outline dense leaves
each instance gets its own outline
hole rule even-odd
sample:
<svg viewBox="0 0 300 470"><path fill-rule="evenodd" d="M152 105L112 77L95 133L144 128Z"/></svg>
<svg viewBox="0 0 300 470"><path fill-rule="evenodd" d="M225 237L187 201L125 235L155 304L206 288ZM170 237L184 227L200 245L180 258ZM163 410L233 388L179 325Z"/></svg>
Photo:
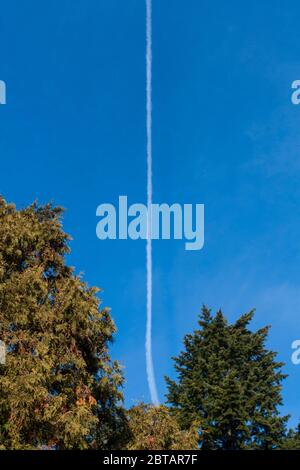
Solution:
<svg viewBox="0 0 300 470"><path fill-rule="evenodd" d="M300 424L299 424L296 430L289 430L289 431L281 446L281 449L290 450L300 450Z"/></svg>
<svg viewBox="0 0 300 470"><path fill-rule="evenodd" d="M62 230L60 219L63 210L50 205L42 206L34 205L19 211L1 197L0 202L0 338L5 342L7 349L6 364L0 367L0 448L6 449L53 448L61 449L98 447L103 448L114 446L123 422L123 413L120 403L122 396L120 390L123 380L118 363L111 361L108 352L108 345L115 331L115 327L107 309L100 309L97 289L88 287L65 263L65 255L69 252L68 245L69 238Z"/></svg>
<svg viewBox="0 0 300 470"><path fill-rule="evenodd" d="M128 412L128 420L131 438L127 446L128 450L190 450L198 448L198 432L196 423L193 423L188 430L181 430L178 423L165 406L158 406L158 407L142 404L132 407Z"/></svg>

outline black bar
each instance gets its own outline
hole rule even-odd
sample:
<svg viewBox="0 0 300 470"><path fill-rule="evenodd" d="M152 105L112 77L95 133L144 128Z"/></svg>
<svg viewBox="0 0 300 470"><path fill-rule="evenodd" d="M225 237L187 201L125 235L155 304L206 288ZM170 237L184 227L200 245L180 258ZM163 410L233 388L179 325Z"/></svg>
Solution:
<svg viewBox="0 0 300 470"><path fill-rule="evenodd" d="M261 464L270 465L277 465L290 463L295 459L300 460L300 451L210 451L212 452L204 451L71 451L0 451L0 466L4 469L4 465L18 465L23 468L41 468L46 466L50 466L55 470L54 465L69 465L80 466L80 468L105 468L105 466L114 466L119 465L125 468L135 468L145 465L184 465L200 467L204 469L211 468L211 466L228 464L232 468L236 467L241 469L241 465Z"/></svg>

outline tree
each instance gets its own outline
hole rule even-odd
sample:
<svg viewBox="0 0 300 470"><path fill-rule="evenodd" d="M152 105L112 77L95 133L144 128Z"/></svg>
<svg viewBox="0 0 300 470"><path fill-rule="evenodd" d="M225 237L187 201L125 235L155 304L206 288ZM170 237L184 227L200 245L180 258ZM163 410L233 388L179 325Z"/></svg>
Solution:
<svg viewBox="0 0 300 470"><path fill-rule="evenodd" d="M275 361L276 354L265 347L269 326L255 332L249 331L248 326L254 315L254 311L241 316L233 325L228 323L220 310L212 317L211 311L203 306L199 321L199 328L184 338L185 349L174 360L178 377L177 381L166 377L168 388L167 399L183 429L186 429L191 421L198 421L200 425L200 446L204 449L273 449L278 447L285 434L287 416L281 417L277 408L282 404L281 391L282 380L286 377L281 370L283 364Z"/></svg>
<svg viewBox="0 0 300 470"><path fill-rule="evenodd" d="M147 405L143 403L133 407L127 412L130 435L129 433L129 442L127 445L127 450L187 450L198 449L198 437L197 426L192 424L188 430L181 430L175 418L170 413L167 407L163 406L157 406Z"/></svg>
<svg viewBox="0 0 300 470"><path fill-rule="evenodd" d="M88 287L65 261L65 255L69 252L68 243L70 238L62 229L61 223L62 209L51 205L40 206L34 204L20 211L0 197L0 338L6 345L6 364L0 366L0 448L5 449L29 449L44 448L63 449L110 448L115 446L125 420L121 406L122 396L121 390L123 379L118 363L111 361L108 350L115 328L108 309L100 309L96 288Z"/></svg>
<svg viewBox="0 0 300 470"><path fill-rule="evenodd" d="M289 431L281 446L281 449L288 450L300 450L300 424L299 424L296 430L289 430Z"/></svg>

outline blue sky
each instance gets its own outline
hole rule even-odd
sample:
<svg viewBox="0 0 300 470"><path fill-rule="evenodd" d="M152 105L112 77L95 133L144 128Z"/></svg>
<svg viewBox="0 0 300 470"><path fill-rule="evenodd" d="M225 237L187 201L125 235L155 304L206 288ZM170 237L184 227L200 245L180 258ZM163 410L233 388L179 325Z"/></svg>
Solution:
<svg viewBox="0 0 300 470"><path fill-rule="evenodd" d="M300 108L291 104L291 82L300 78L299 1L262 0L250 2L211 0L153 0L153 168L154 202L205 203L205 246L201 252L187 252L182 241L153 241L153 342L156 376L161 400L165 392L164 375L174 374L170 357L180 352L183 335L195 328L198 311L203 302L214 309L221 307L232 322L242 313L256 306L257 312L253 327L272 324L269 345L286 364L285 371L290 375L284 386L284 411L292 415L291 424L296 424L300 415L299 404L300 368L291 364L291 342L300 338L299 312L300 308L300 225L298 204L300 193ZM116 203L119 195L128 195L129 203L146 202L145 61L145 8L143 0L55 0L44 2L37 0L2 0L0 8L0 79L7 83L7 105L0 107L0 145L1 167L0 191L6 199L22 207L37 199L41 202L52 201L67 208L63 227L73 236L71 262L89 283L103 287L103 304L111 307L118 330L112 354L125 366L127 405L149 398L145 370L144 344L145 322L145 243L141 241L101 241L96 238L96 206L106 202Z"/></svg>

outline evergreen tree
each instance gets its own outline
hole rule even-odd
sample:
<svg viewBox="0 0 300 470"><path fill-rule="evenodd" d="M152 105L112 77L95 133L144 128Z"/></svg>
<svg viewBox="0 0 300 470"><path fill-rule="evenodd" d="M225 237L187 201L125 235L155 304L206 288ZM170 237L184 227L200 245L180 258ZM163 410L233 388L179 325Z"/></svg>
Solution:
<svg viewBox="0 0 300 470"><path fill-rule="evenodd" d="M287 450L300 450L300 424L299 424L296 430L289 430L289 431L281 446L282 449Z"/></svg>
<svg viewBox="0 0 300 470"><path fill-rule="evenodd" d="M30 449L45 448L62 449L109 448L118 445L113 441L119 438L124 421L123 412L120 405L122 398L121 388L123 380L118 363L110 361L108 349L116 328L107 309L99 309L98 289L88 287L65 262L65 256L69 251L68 245L69 237L62 229L61 222L62 209L51 205L41 206L34 204L20 211L0 197L0 338L6 345L6 363L0 366L0 449Z"/></svg>
<svg viewBox="0 0 300 470"><path fill-rule="evenodd" d="M141 404L131 408L127 413L129 428L129 441L127 445L127 450L189 450L198 449L198 435L197 426L193 424L186 430L181 430L177 422L175 417L171 415L167 407L163 406L156 406Z"/></svg>
<svg viewBox="0 0 300 470"><path fill-rule="evenodd" d="M265 347L269 326L252 333L248 326L254 315L253 311L240 317L234 324L228 324L220 310L215 316L204 306L199 319L199 328L184 338L184 351L174 358L178 381L166 378L168 387L167 398L182 427L186 429L191 421L198 421L200 425L200 446L204 449L273 449L279 446L284 436L287 417L280 417L278 408L281 404L281 384L285 376L281 370L283 364L275 360L276 354Z"/></svg>

